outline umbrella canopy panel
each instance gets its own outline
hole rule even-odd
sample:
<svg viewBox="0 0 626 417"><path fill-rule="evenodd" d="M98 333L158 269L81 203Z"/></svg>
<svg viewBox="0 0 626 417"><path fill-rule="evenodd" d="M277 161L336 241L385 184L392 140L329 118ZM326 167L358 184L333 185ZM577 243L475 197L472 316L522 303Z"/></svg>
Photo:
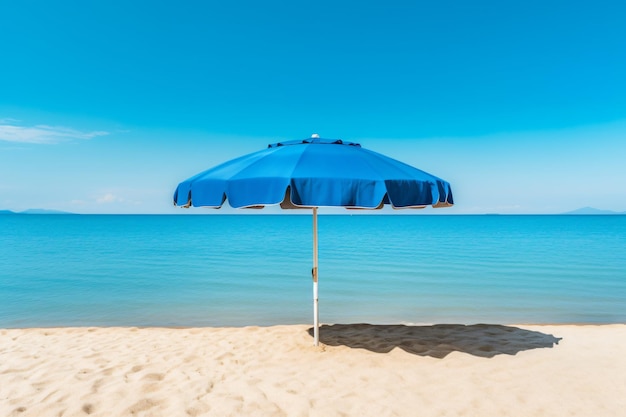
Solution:
<svg viewBox="0 0 626 417"><path fill-rule="evenodd" d="M232 207L239 208L279 204L283 202L296 207L339 207L373 209L389 204L396 208L418 208L427 206L444 207L453 205L453 198L450 186L446 181L406 164L378 153L362 148L358 143L316 138L272 144L266 149L231 160L194 176L179 184L174 195L174 204L182 206L203 206L220 208L227 199Z"/></svg>

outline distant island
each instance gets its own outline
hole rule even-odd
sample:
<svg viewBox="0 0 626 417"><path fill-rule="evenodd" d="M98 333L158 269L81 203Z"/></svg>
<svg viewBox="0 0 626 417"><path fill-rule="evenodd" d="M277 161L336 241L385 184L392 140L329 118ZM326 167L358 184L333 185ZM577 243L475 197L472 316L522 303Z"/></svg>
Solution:
<svg viewBox="0 0 626 417"><path fill-rule="evenodd" d="M66 215L71 215L76 213L74 213L61 211L59 210L37 209L27 209L27 210L16 212L9 210L0 210L0 215L22 214L31 215L45 214Z"/></svg>
<svg viewBox="0 0 626 417"><path fill-rule="evenodd" d="M626 212L617 212L609 210L604 210L591 207L584 207L568 212L562 214L569 215L626 215Z"/></svg>

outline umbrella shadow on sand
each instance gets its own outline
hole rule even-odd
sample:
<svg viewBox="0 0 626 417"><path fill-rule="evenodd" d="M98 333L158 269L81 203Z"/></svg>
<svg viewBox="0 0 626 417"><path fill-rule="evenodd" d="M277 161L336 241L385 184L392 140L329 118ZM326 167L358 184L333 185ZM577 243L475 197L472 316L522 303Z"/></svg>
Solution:
<svg viewBox="0 0 626 417"><path fill-rule="evenodd" d="M516 327L492 324L463 325L457 324L441 324L426 326L386 325L358 324L336 324L334 325L323 325L320 330L320 341L324 344L330 346L346 346L352 348L366 349L378 353L387 353L395 348L399 348L409 353L422 356L428 356L440 359L455 351L461 352L484 358L491 358L499 354L514 355L522 351L540 348L551 348L563 339L536 331L527 330ZM312 327L307 333L313 334Z"/></svg>

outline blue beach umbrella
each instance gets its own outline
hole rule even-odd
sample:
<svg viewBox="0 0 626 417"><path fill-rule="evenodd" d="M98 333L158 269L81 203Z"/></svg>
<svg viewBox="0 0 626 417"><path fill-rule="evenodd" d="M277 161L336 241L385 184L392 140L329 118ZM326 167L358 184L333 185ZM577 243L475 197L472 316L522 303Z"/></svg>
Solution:
<svg viewBox="0 0 626 417"><path fill-rule="evenodd" d="M317 211L318 207L344 207L350 209L378 209L390 204L394 209L434 207L448 207L453 205L452 191L448 182L404 163L375 152L362 148L359 144L335 139L323 139L314 134L310 139L275 143L260 151L239 157L200 173L180 183L174 194L174 204L183 207L207 207L220 208L227 200L232 208L258 208L268 205L280 205L283 209L311 208L313 213L313 258L314 344L319 345Z"/></svg>

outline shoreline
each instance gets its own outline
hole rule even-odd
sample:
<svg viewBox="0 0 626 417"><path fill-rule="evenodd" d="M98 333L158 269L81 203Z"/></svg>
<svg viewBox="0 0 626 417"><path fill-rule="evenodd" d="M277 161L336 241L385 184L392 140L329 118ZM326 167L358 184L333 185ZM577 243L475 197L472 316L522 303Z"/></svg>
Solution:
<svg viewBox="0 0 626 417"><path fill-rule="evenodd" d="M63 325L11 327L4 327L0 326L0 334L4 331L21 331L52 330L73 329L77 330L100 329L122 329L134 330L167 329L173 330L232 329L270 329L276 327L308 327L312 329L313 324L305 323L279 323L275 324L218 325L191 325L187 326L177 325L119 325L115 324L111 325ZM320 323L320 327L339 326L359 326L364 325L378 327L400 326L416 328L420 328L439 326L495 326L518 327L583 327L620 326L626 326L626 322L529 322L511 323L494 321L476 322L464 323L460 321L451 321L449 322L365 322L343 323Z"/></svg>
<svg viewBox="0 0 626 417"><path fill-rule="evenodd" d="M284 325L264 327L91 327L0 329L0 415L15 416L130 416L226 416L245 415L268 416L415 416L463 415L502 416L620 415L626 407L623 393L626 389L626 324L500 325L496 324L411 326L397 325L340 324L321 327L321 347L313 347L309 325Z"/></svg>

